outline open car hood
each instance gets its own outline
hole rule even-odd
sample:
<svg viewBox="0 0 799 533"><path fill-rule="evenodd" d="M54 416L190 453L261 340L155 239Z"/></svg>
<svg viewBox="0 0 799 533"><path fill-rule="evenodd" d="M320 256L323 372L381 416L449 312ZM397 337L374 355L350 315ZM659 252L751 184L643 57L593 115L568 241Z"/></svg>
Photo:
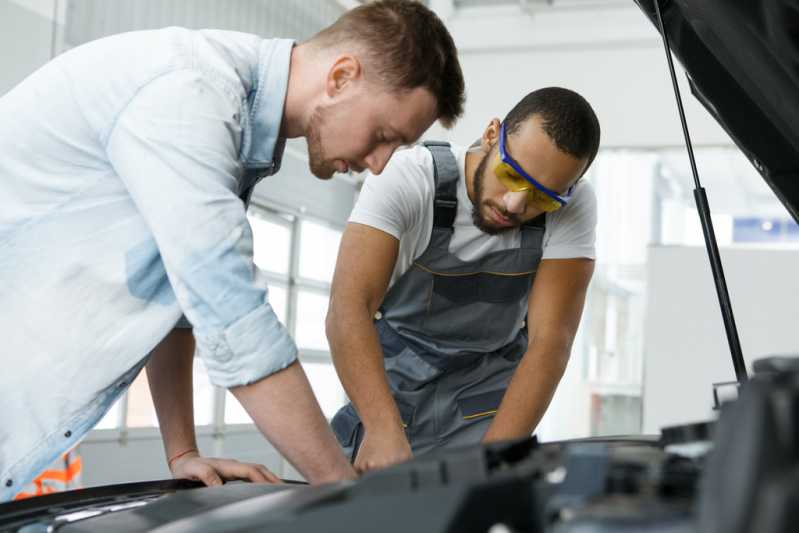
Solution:
<svg viewBox="0 0 799 533"><path fill-rule="evenodd" d="M661 13L672 51L686 71L692 92L726 131L755 167L798 223L799 221L799 4L794 0L661 0ZM634 0L639 6L659 31L653 0Z"/></svg>

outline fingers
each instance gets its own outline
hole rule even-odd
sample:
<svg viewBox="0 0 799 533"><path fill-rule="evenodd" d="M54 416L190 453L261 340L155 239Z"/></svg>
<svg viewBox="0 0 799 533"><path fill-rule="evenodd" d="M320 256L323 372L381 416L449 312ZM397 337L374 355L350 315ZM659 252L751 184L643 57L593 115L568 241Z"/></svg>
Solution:
<svg viewBox="0 0 799 533"><path fill-rule="evenodd" d="M258 464L254 466L264 475L268 482L277 484L281 484L284 482L280 478L273 473L263 465Z"/></svg>
<svg viewBox="0 0 799 533"><path fill-rule="evenodd" d="M282 481L264 466L259 464L245 463L233 460L219 459L213 459L212 465L216 470L219 475L226 479L233 479L248 480L254 483L279 483Z"/></svg>
<svg viewBox="0 0 799 533"><path fill-rule="evenodd" d="M376 462L376 461L358 456L353 466L358 474L361 475L369 471L386 467L391 465L392 463L386 461L385 464Z"/></svg>
<svg viewBox="0 0 799 533"><path fill-rule="evenodd" d="M192 467L193 472L189 470L187 473L192 474L198 479L208 486L214 486L223 484L222 480L215 470L211 465L204 463L197 463L197 466Z"/></svg>
<svg viewBox="0 0 799 533"><path fill-rule="evenodd" d="M181 462L176 462L173 476L198 480L209 486L222 485L223 479L234 480L232 479L247 480L254 483L281 483L283 481L262 464L244 463L233 460L197 457L193 457Z"/></svg>

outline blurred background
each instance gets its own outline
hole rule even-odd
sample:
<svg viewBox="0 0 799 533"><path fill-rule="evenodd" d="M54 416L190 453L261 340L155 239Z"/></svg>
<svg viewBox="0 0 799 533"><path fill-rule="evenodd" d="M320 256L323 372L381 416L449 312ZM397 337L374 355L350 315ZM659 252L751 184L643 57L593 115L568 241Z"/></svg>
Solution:
<svg viewBox="0 0 799 533"><path fill-rule="evenodd" d="M711 418L711 383L734 379L722 323L692 192L693 184L660 38L632 0L427 0L453 33L465 75L468 98L464 117L449 131L435 124L423 137L470 145L493 117L502 118L523 95L537 88L556 85L579 91L594 106L602 126L602 148L588 175L598 195L597 266L569 366L550 409L537 431L540 440L552 440L611 434L658 433L660 426ZM746 360L777 353L798 353L793 296L799 292L799 229L759 175L707 112L691 97L686 78L677 65L700 174L708 194ZM268 278L271 303L298 343L302 360L325 414L330 417L346 400L331 361L323 327L338 244L361 183L360 176L340 175L325 183L309 175L304 141L288 143L281 172L258 185L249 213L255 237L255 262ZM51 58L75 46L114 33L173 25L236 30L272 37L307 38L361 2L345 0L0 0L0 96ZM80 447L85 485L169 477L144 372ZM210 384L200 359L195 359L194 409L202 453L260 462L287 478L297 475L256 431L246 413L229 393Z"/></svg>

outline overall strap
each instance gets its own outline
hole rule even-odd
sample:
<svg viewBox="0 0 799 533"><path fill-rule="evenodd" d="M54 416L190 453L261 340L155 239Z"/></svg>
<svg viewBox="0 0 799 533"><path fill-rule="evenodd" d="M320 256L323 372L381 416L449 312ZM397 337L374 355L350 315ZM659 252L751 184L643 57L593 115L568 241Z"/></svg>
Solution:
<svg viewBox="0 0 799 533"><path fill-rule="evenodd" d="M546 213L542 213L542 214L531 220L525 223L521 227L521 248L543 248L543 239L546 226Z"/></svg>
<svg viewBox="0 0 799 533"><path fill-rule="evenodd" d="M448 142L426 141L422 143L432 153L434 166L435 191L433 228L452 228L457 212L457 186L460 175L457 162Z"/></svg>

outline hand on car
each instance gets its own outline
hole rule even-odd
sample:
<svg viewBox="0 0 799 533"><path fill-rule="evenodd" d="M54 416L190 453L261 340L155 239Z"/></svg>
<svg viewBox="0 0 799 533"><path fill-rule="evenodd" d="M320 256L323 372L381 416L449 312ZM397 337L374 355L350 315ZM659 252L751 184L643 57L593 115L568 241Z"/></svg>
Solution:
<svg viewBox="0 0 799 533"><path fill-rule="evenodd" d="M181 456L170 463L170 467L173 477L204 482L208 486L221 485L224 480L246 480L256 483L283 483L280 479L262 464L245 463L230 459L225 459L201 457L197 452Z"/></svg>
<svg viewBox="0 0 799 533"><path fill-rule="evenodd" d="M396 430L371 432L366 430L354 463L355 470L360 474L371 470L383 468L402 462L412 458L412 450L403 429L399 426Z"/></svg>

